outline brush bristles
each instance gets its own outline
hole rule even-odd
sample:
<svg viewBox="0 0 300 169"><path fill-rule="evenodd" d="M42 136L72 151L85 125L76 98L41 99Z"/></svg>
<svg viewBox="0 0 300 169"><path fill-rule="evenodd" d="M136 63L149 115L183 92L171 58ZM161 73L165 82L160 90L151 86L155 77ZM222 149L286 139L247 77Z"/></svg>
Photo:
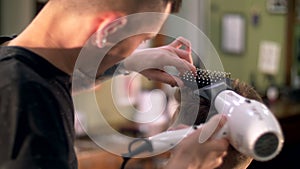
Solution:
<svg viewBox="0 0 300 169"><path fill-rule="evenodd" d="M217 83L223 81L230 78L231 76L231 74L226 72L218 71L214 71L203 69L197 68L196 74L190 71L185 72L181 77L181 78L186 85L191 87L192 86L196 86L199 88L200 88Z"/></svg>

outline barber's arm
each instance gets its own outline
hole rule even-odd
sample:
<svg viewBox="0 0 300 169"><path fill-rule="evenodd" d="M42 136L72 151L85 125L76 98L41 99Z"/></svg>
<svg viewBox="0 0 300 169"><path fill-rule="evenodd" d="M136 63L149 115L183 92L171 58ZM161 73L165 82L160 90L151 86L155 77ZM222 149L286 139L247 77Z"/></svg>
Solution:
<svg viewBox="0 0 300 169"><path fill-rule="evenodd" d="M124 66L126 69L141 73L150 80L158 81L169 84L172 86L182 86L182 81L178 78L170 74L165 71L166 66L171 66L176 68L178 72L193 71L197 70L193 64L191 53L191 45L189 41L181 37L179 37L171 43L167 45L161 47L145 49L141 49L136 51L129 57L124 60Z"/></svg>
<svg viewBox="0 0 300 169"><path fill-rule="evenodd" d="M193 64L191 53L191 46L189 41L181 37L179 37L171 43L167 45L160 47L155 48L139 49L132 53L132 55L126 58L126 59L110 68L103 73L100 78L110 77L114 74L127 74L131 71L134 71L140 73L146 77L150 80L158 81L169 84L172 86L178 86L182 85L182 81L178 78L169 74L165 70L166 66L172 66L176 68L180 72L191 71L195 71L195 67Z"/></svg>

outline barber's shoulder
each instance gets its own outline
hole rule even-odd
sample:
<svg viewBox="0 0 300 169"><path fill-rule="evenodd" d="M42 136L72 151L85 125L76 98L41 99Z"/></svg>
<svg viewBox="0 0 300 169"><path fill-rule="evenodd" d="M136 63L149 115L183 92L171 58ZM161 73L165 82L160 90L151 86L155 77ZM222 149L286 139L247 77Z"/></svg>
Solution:
<svg viewBox="0 0 300 169"><path fill-rule="evenodd" d="M33 82L36 81L36 82L40 81L39 78L35 78L37 77L36 72L31 69L25 64L17 59L11 57L6 59L0 60L0 79L1 77L0 84L0 89L8 86L12 88L13 87L22 87L22 85L25 85L29 83L29 82Z"/></svg>
<svg viewBox="0 0 300 169"><path fill-rule="evenodd" d="M13 35L5 36L1 35L0 38L0 46L7 46L8 43L16 37L17 37L17 35Z"/></svg>

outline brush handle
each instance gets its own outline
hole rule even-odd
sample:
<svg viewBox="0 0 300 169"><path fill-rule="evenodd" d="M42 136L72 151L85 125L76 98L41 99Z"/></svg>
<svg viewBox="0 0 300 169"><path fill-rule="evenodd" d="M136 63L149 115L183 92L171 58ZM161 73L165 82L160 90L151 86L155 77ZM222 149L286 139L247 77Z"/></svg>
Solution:
<svg viewBox="0 0 300 169"><path fill-rule="evenodd" d="M226 122L223 126L213 137L215 139L219 139L228 137L229 128L228 127L228 123Z"/></svg>
<svg viewBox="0 0 300 169"><path fill-rule="evenodd" d="M192 126L187 128L176 130L166 131L158 134L148 138L151 141L154 153L156 151L166 150L172 148L177 145L180 141L192 133L196 130L200 128L203 125L198 125L200 126Z"/></svg>

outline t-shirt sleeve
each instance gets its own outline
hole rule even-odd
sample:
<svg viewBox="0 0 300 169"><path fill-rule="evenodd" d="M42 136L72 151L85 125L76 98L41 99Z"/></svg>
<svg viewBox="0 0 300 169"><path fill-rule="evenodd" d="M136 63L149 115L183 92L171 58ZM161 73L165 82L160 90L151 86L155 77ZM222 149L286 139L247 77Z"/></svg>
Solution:
<svg viewBox="0 0 300 169"><path fill-rule="evenodd" d="M45 169L68 169L68 146L67 139L64 133L64 128L60 114L59 108L55 96L45 87L36 83L28 83L24 84L19 84L9 85L0 89L0 148L0 169L36 169L40 168Z"/></svg>

